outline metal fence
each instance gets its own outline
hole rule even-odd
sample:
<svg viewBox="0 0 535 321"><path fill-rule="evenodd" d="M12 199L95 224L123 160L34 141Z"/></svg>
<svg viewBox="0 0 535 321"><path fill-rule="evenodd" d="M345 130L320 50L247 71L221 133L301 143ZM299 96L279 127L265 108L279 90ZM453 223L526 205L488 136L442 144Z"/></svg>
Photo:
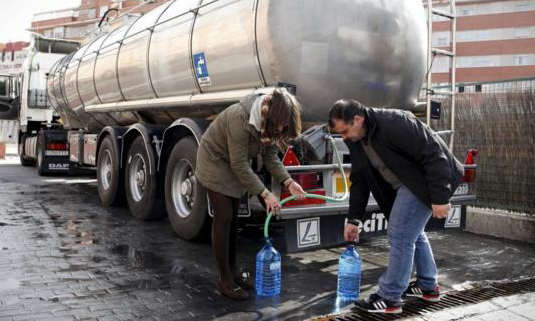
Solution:
<svg viewBox="0 0 535 321"><path fill-rule="evenodd" d="M456 123L454 153L463 162L468 148L476 148L479 152L477 175L475 186L478 199L475 206L519 212L535 215L535 78L488 82L458 84L456 98ZM449 99L443 99L443 113L441 119L432 121L432 127L439 130L448 128L449 112Z"/></svg>

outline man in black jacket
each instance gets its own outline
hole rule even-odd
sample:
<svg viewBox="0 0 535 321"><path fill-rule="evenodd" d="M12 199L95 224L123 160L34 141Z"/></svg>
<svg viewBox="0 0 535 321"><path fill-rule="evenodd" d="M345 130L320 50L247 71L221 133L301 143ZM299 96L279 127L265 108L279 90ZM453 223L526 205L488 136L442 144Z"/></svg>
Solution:
<svg viewBox="0 0 535 321"><path fill-rule="evenodd" d="M356 241L359 231L357 219L361 219L365 213L370 191L388 220L388 241L390 246L388 267L379 280L379 289L366 300L356 301L356 306L369 312L401 313L401 295L418 297L427 301L438 302L440 298L436 266L431 248L424 230L426 224L431 217L446 218L450 209L449 199L458 185L463 173L463 166L451 153L441 138L433 131L410 113L398 110L374 109L365 107L355 100L339 100L331 107L329 118L330 127L341 135L349 149L352 166L350 178L351 182L348 219L348 223L344 229L344 237L346 241ZM414 260L416 264L416 281L409 283Z"/></svg>

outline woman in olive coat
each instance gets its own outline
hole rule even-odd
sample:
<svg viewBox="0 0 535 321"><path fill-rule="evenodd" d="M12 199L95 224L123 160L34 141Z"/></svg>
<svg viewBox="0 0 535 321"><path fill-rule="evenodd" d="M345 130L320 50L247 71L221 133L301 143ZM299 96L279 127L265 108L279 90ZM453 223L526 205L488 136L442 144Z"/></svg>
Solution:
<svg viewBox="0 0 535 321"><path fill-rule="evenodd" d="M207 190L214 214L212 226L212 248L217 264L219 275L217 290L221 294L234 299L248 299L248 294L242 289L248 285L239 277L236 265L236 227L237 211L241 196L245 190L252 195L260 195L264 200L268 213L271 209L276 215L280 210L281 206L278 200L266 187L250 166L250 160L258 155L276 182L284 184L292 194L302 199L305 193L299 184L293 181L278 157L278 146L284 145L301 133L301 107L296 98L284 88L278 88L268 95L250 95L221 112L211 124L203 136L197 153L196 177Z"/></svg>

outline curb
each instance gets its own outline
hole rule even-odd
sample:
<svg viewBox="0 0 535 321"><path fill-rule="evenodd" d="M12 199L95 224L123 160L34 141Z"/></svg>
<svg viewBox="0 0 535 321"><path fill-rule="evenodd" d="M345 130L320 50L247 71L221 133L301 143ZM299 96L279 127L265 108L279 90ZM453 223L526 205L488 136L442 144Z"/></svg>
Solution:
<svg viewBox="0 0 535 321"><path fill-rule="evenodd" d="M468 207L466 217L466 226L465 230L472 233L492 236L512 240L525 242L533 244L535 243L535 218L530 216L509 213L502 211Z"/></svg>

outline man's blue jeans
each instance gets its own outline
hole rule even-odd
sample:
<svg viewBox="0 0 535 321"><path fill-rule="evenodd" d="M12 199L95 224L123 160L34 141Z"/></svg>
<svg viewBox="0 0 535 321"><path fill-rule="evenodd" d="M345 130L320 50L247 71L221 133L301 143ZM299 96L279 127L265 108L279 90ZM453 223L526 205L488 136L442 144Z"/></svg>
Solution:
<svg viewBox="0 0 535 321"><path fill-rule="evenodd" d="M429 242L424 229L432 214L432 210L423 203L405 186L401 186L397 191L397 195L389 217L387 234L390 248L387 271L380 276L378 294L382 297L392 301L399 301L403 292L407 289L414 261L416 261L416 266L418 285L422 290L433 290L437 282L437 269Z"/></svg>

